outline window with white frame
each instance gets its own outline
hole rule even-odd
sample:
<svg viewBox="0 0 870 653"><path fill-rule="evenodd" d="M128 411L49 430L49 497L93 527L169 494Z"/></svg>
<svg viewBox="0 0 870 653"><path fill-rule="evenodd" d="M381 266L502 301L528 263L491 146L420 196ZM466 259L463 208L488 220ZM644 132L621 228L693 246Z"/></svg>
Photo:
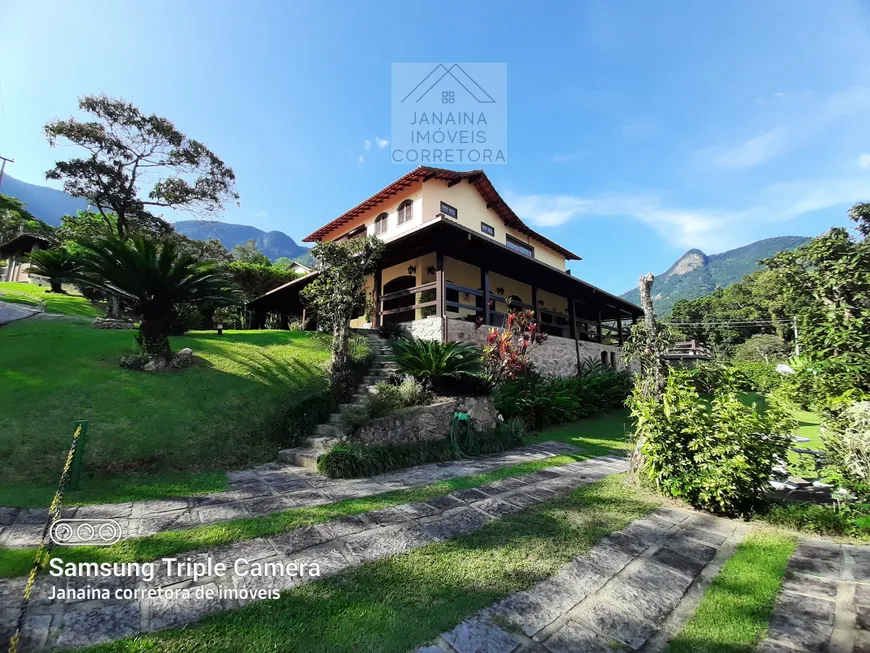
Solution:
<svg viewBox="0 0 870 653"><path fill-rule="evenodd" d="M374 224L375 226L375 235L381 235L387 231L388 227L388 213L383 213L376 217Z"/></svg>
<svg viewBox="0 0 870 653"><path fill-rule="evenodd" d="M397 222L398 226L413 220L413 201L409 199L402 202L399 206L397 213L398 217Z"/></svg>

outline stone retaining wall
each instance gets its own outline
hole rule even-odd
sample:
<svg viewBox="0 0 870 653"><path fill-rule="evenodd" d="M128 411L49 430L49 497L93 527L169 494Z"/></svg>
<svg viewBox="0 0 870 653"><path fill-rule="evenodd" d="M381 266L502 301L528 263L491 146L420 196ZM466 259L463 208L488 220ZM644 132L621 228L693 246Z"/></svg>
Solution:
<svg viewBox="0 0 870 653"><path fill-rule="evenodd" d="M442 341L442 325L443 319L436 317L430 317L403 323L410 335L417 339Z"/></svg>
<svg viewBox="0 0 870 653"><path fill-rule="evenodd" d="M534 346L530 355L532 362L541 373L548 376L563 377L575 376L577 369L577 354L575 340L550 335L544 343ZM461 341L474 342L481 346L485 345L488 329L484 327L476 328L474 323L461 320L449 319L446 325L448 341ZM617 369L624 370L626 366L619 347L584 341L580 341L580 359L590 358L600 361L602 352L607 354L608 365L612 354L614 355Z"/></svg>
<svg viewBox="0 0 870 653"><path fill-rule="evenodd" d="M91 326L96 329L111 330L132 330L136 329L136 324L130 321L107 318L95 318Z"/></svg>
<svg viewBox="0 0 870 653"><path fill-rule="evenodd" d="M467 412L476 428L483 428L493 425L496 420L496 411L492 399L486 395L481 397L463 397L451 398L437 404L409 409L404 412L376 419L358 429L348 440L365 444L403 444L439 440L448 438L454 411Z"/></svg>

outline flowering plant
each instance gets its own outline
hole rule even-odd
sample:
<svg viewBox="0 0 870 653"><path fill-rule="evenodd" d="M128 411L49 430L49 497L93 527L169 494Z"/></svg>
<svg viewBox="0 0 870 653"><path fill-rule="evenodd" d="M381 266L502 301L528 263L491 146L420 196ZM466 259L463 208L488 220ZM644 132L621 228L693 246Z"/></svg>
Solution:
<svg viewBox="0 0 870 653"><path fill-rule="evenodd" d="M535 320L534 310L511 312L507 317L504 329L490 328L484 350L484 363L487 374L495 382L513 380L529 371L532 365L529 354L533 347L542 343L547 339L547 335L541 331Z"/></svg>

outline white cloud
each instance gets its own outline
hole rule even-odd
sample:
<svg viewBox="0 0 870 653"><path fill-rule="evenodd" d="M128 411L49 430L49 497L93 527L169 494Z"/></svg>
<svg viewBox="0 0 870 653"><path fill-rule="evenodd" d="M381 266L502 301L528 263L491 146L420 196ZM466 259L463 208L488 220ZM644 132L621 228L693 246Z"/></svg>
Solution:
<svg viewBox="0 0 870 653"><path fill-rule="evenodd" d="M858 158L858 166L864 169L870 167L870 153L861 153Z"/></svg>
<svg viewBox="0 0 870 653"><path fill-rule="evenodd" d="M534 226L555 227L576 219L606 218L635 220L656 229L668 242L688 248L699 248L709 253L719 252L752 240L755 227L766 223L785 222L815 211L840 206L845 207L870 195L870 178L846 178L798 180L766 187L754 197L750 205L736 209L670 206L656 196L601 195L593 197L582 197L571 195L522 195L505 193L505 199L519 216Z"/></svg>
<svg viewBox="0 0 870 653"><path fill-rule="evenodd" d="M371 147L371 141L369 140L364 140L363 143L364 149L367 151L369 151Z"/></svg>
<svg viewBox="0 0 870 653"><path fill-rule="evenodd" d="M723 165L737 167L749 167L757 165L778 155L784 147L784 140L785 130L781 128L768 131L737 146L716 157L715 162Z"/></svg>
<svg viewBox="0 0 870 653"><path fill-rule="evenodd" d="M376 137L375 141L378 147L378 148L382 149L386 147L389 143L389 141L376 136Z"/></svg>
<svg viewBox="0 0 870 653"><path fill-rule="evenodd" d="M358 161L360 164L364 163L364 155L360 155L358 159Z"/></svg>

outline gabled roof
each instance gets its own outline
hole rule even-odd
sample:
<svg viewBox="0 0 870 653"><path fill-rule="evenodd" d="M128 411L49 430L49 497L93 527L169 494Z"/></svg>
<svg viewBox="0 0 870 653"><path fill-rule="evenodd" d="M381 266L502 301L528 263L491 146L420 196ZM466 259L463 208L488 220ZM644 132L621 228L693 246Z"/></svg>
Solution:
<svg viewBox="0 0 870 653"><path fill-rule="evenodd" d="M467 179L478 191L487 203L487 208L493 209L505 224L534 239L571 260L582 260L579 256L564 248L528 227L514 212L500 196L483 170L477 170L462 172L425 166L420 166L402 177L361 203L303 239L303 242L319 241L328 234L371 210L388 199L403 192L414 184L436 179L455 184Z"/></svg>

